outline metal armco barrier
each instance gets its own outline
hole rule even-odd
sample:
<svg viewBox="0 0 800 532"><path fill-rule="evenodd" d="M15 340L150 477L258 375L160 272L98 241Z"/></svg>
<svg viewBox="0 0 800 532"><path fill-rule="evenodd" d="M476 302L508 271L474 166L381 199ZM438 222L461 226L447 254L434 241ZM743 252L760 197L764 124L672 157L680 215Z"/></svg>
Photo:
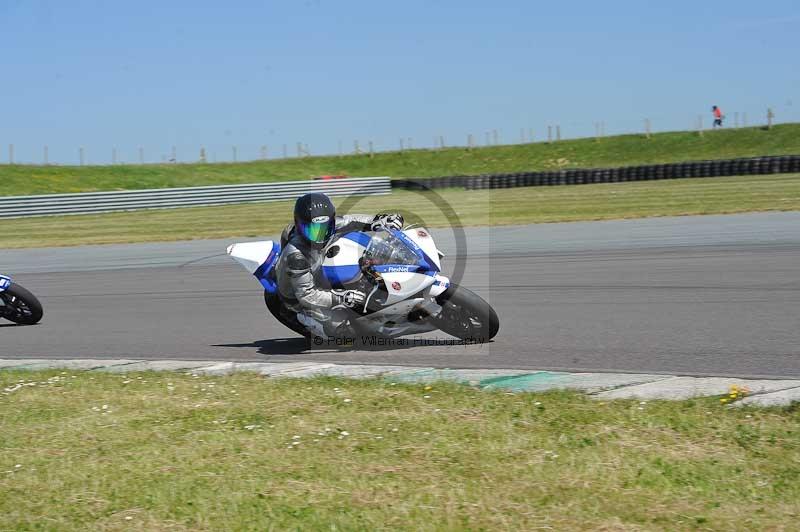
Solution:
<svg viewBox="0 0 800 532"><path fill-rule="evenodd" d="M462 187L468 190L474 190L536 186L573 185L601 183L610 183L664 179L695 178L800 172L800 155L790 155L676 163L610 168L568 169L537 172L490 174L471 176L454 176L434 178L412 178L392 181L393 188L416 190Z"/></svg>
<svg viewBox="0 0 800 532"><path fill-rule="evenodd" d="M390 194L392 188L389 177L367 177L317 181L299 181L272 183L123 191L0 197L0 218L72 214L87 214L134 210L218 205L291 200L307 192L323 192L331 196L354 195L371 195Z"/></svg>

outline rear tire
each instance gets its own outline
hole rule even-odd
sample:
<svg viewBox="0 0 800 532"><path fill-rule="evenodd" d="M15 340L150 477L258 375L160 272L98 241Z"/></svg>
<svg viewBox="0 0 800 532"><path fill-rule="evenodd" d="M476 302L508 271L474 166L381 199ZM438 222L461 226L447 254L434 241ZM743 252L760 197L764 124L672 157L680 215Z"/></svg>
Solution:
<svg viewBox="0 0 800 532"><path fill-rule="evenodd" d="M5 306L0 308L5 313L1 316L13 322L24 325L32 325L37 323L42 319L43 313L43 309L41 304L33 294L18 284L12 283L4 292L0 292L0 297L3 301Z"/></svg>
<svg viewBox="0 0 800 532"><path fill-rule="evenodd" d="M281 323L293 331L302 336L308 338L310 333L307 330L285 307L277 294L272 294L264 290L264 296L265 304L272 315Z"/></svg>
<svg viewBox="0 0 800 532"><path fill-rule="evenodd" d="M437 302L444 308L435 321L436 325L443 331L460 339L483 343L492 339L499 330L499 319L493 308L477 294L461 286L452 284L437 298Z"/></svg>

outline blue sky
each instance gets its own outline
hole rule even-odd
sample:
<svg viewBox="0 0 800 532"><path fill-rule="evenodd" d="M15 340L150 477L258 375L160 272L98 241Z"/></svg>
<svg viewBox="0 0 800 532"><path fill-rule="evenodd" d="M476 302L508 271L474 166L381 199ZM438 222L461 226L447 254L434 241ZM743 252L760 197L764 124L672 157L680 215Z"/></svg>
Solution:
<svg viewBox="0 0 800 532"><path fill-rule="evenodd" d="M486 132L497 128L503 142L518 142L521 127L541 138L548 124L560 124L565 138L593 134L595 122L605 121L607 133L641 130L644 117L651 118L654 130L687 129L701 113L708 124L710 104L720 104L733 126L734 112L746 113L752 124L772 105L779 121L800 121L800 8L795 0L766 1L575 2L438 0L393 2L334 0L262 1L155 0L115 1L0 0L0 162L7 161L7 144L14 143L17 162L41 162L44 144L49 146L50 162L78 163L78 146L85 146L87 162L108 163L114 146L122 160L136 162L141 145L148 161L159 161L176 146L179 160L195 160L204 145L210 159L229 160L236 145L240 161L257 157L262 144L274 155L303 141L314 154L351 150L355 139L374 142L376 149L397 148L400 138L412 138L416 147L430 146L439 134L450 144L464 144L470 132L482 144Z"/></svg>

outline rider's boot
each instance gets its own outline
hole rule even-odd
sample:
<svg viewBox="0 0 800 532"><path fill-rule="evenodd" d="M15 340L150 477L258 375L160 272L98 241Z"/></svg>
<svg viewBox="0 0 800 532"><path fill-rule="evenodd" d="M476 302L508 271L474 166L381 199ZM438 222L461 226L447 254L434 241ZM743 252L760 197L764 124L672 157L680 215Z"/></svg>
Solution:
<svg viewBox="0 0 800 532"><path fill-rule="evenodd" d="M349 319L345 319L336 326L333 336L340 340L340 345L349 346L355 345L358 340L356 331Z"/></svg>
<svg viewBox="0 0 800 532"><path fill-rule="evenodd" d="M327 335L323 324L319 321L311 317L304 313L297 313L297 320L306 327L308 331L310 336L315 337L320 337L325 338Z"/></svg>

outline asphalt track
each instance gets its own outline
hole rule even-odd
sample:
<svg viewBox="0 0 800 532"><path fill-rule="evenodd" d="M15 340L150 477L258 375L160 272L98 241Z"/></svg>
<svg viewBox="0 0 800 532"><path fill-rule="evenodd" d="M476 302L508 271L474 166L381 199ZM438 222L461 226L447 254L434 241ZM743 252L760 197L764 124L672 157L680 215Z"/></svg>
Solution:
<svg viewBox="0 0 800 532"><path fill-rule="evenodd" d="M258 361L308 361L435 366L457 368L508 368L760 377L800 377L800 213L758 213L742 215L666 218L467 229L466 270L462 283L488 299L500 315L501 329L495 341L486 345L413 345L451 340L445 333L434 333L409 341L410 345L348 350L325 345L305 353L303 341L266 316L257 282L221 252L234 240L0 251L0 269L37 294L46 308L43 323L29 328L0 323L0 358L108 358ZM458 260L453 236L449 230L433 231L451 266Z"/></svg>

